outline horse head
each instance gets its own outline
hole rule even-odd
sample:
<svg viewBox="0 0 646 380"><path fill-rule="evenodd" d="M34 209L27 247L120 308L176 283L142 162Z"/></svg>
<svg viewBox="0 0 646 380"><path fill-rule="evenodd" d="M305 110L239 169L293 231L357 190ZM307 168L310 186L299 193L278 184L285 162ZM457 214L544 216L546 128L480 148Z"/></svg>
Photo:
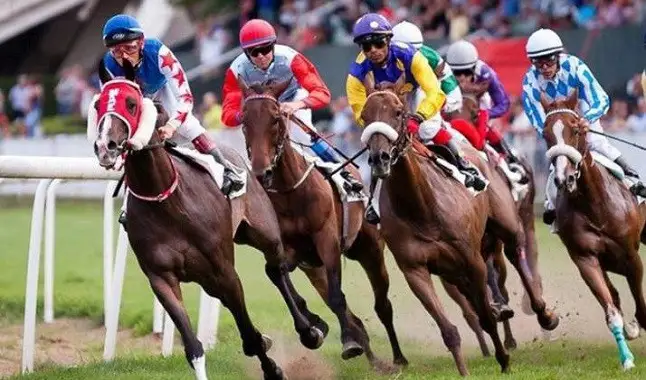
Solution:
<svg viewBox="0 0 646 380"><path fill-rule="evenodd" d="M281 82L277 82L247 85L242 78L238 75L238 83L243 95L243 128L247 150L254 175L261 181L265 187L270 187L276 166L282 155L285 144L289 143L287 128L280 110L278 99L289 85L291 79Z"/></svg>
<svg viewBox="0 0 646 380"><path fill-rule="evenodd" d="M406 94L403 90L405 83L405 76L403 72L399 79L394 83L385 82L375 86L373 77L369 73L364 80L364 84L367 94L367 98L360 118L366 123L361 138L362 143L368 145L369 155L368 162L372 169L372 175L378 178L386 178L390 173L391 167L410 144L409 133L406 128L407 112Z"/></svg>
<svg viewBox="0 0 646 380"><path fill-rule="evenodd" d="M573 193L577 188L577 180L580 176L580 170L583 157L587 153L586 130L582 126L583 118L576 112L578 101L578 91L575 90L568 98L551 102L541 93L541 103L546 115L544 125L543 134L548 146L547 157L553 164L556 170L555 181L558 188L565 186L568 192Z"/></svg>
<svg viewBox="0 0 646 380"><path fill-rule="evenodd" d="M134 81L134 69L127 60L124 60L125 79L111 79L102 63L100 67L100 74L103 84L100 95L94 106L97 113L97 133L94 143L94 151L102 167L109 169L114 168L120 156L127 151L137 151L142 149L154 139L158 139L155 129L158 113L157 109L151 100L144 97L139 87Z"/></svg>

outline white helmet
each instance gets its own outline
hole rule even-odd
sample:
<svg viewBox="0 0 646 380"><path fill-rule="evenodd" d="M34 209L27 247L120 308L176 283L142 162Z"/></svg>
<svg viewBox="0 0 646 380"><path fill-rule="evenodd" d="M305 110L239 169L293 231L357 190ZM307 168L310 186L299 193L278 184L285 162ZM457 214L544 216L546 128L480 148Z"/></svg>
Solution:
<svg viewBox="0 0 646 380"><path fill-rule="evenodd" d="M407 21L403 21L392 27L393 35L392 40L398 42L402 42L410 44L417 49L421 48L424 42L422 33L420 29L414 24Z"/></svg>
<svg viewBox="0 0 646 380"><path fill-rule="evenodd" d="M526 48L527 57L532 58L550 55L563 51L563 44L559 36L551 29L539 29L530 35L527 41Z"/></svg>
<svg viewBox="0 0 646 380"><path fill-rule="evenodd" d="M457 70L472 69L476 64L478 60L478 52L474 45L464 39L451 44L447 52L447 62L453 70Z"/></svg>

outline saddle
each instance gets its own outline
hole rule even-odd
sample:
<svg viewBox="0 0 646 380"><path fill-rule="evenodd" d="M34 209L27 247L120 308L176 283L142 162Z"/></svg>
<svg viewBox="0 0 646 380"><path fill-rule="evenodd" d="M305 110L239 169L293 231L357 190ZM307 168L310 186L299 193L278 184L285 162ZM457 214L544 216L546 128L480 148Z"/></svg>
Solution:
<svg viewBox="0 0 646 380"><path fill-rule="evenodd" d="M412 144L412 148L416 153L429 159L448 176L454 179L460 183L474 196L475 196L488 188L489 182L485 179L486 185L482 191L477 191L471 187L467 187L466 184L467 175L466 175L460 171L457 165L457 159L449 149L440 145L425 145L417 139L413 139ZM485 178L481 173L482 178Z"/></svg>

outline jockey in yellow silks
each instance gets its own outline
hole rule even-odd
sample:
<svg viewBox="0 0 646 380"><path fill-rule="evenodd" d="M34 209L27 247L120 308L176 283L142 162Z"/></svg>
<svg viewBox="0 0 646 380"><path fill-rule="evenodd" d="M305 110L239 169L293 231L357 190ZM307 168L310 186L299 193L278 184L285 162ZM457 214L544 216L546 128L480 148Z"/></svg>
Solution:
<svg viewBox="0 0 646 380"><path fill-rule="evenodd" d="M375 84L386 82L395 83L404 73L406 81L404 91L413 95L419 87L425 96L407 122L408 130L417 134L423 143L427 145L433 143L446 146L457 158L459 169L467 172L467 185L480 190L485 187L485 183L477 171L464 157L456 141L445 127L440 112L444 104L446 96L442 91L438 80L425 57L412 46L404 43L390 41L393 35L391 24L382 16L373 12L363 16L356 21L353 28L353 40L363 49L351 65L346 83L347 98L357 122L362 126L361 114L367 98L367 92L363 82L367 75L373 75ZM378 218L371 204L366 213L367 220L375 222Z"/></svg>

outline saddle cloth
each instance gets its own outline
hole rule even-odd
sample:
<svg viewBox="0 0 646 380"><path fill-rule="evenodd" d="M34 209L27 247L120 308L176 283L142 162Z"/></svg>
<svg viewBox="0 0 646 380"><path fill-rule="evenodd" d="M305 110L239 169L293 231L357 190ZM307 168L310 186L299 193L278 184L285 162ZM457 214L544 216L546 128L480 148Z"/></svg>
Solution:
<svg viewBox="0 0 646 380"><path fill-rule="evenodd" d="M196 150L184 147L172 147L171 149L179 155L189 160L198 165L207 171L215 182L218 188L222 189L223 178L224 174L224 166L223 166L215 161L214 157L208 154L202 154L197 151ZM245 169L241 169L232 164L232 166L237 174L243 179L244 185L240 191L229 193L229 198L232 199L239 197L245 194L247 189L247 183L248 177Z"/></svg>
<svg viewBox="0 0 646 380"><path fill-rule="evenodd" d="M345 179L340 175L341 171L339 171L332 176L330 182L336 187L340 196L342 202L364 202L364 205L367 205L368 198L365 193L347 192L344 187ZM314 164L316 168L320 170L325 175L338 168L342 164L330 163L324 161L318 157L308 154L297 144L292 142L291 144L297 153L304 157L304 158L308 164Z"/></svg>

